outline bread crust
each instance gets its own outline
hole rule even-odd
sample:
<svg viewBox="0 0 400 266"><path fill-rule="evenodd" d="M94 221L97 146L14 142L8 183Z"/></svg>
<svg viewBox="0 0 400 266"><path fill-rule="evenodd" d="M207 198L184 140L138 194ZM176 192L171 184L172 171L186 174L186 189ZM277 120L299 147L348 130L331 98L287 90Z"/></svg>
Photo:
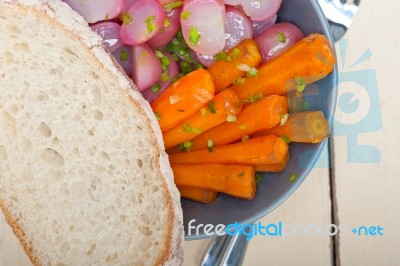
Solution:
<svg viewBox="0 0 400 266"><path fill-rule="evenodd" d="M162 135L157 122L148 102L143 98L130 78L125 73L121 67L111 55L107 52L102 43L101 38L92 31L83 18L63 2L56 0L0 0L0 10L6 8L18 8L23 12L35 12L37 16L46 17L50 23L64 31L72 37L78 39L82 44L82 49L88 49L93 56L93 60L103 67L102 71L107 72L108 76L114 78L119 85L118 88L121 94L125 95L146 120L145 124L151 133L155 157L159 159L154 161L154 166L163 182L166 193L165 203L168 210L169 222L165 229L164 247L164 251L159 257L155 265L178 265L183 263L183 240L184 236L183 225L183 218L179 193L173 181L173 176L171 168L169 164L168 157L164 149ZM29 257L33 265L41 265L40 261L34 253L33 249L25 239L25 235L18 222L12 215L5 203L0 198L0 206L6 218L6 220L19 240L24 250Z"/></svg>

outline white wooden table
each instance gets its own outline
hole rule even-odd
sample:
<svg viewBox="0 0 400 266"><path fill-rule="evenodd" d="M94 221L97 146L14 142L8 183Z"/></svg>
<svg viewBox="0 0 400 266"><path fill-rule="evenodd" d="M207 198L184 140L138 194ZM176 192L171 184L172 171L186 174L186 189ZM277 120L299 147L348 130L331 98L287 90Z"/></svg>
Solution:
<svg viewBox="0 0 400 266"><path fill-rule="evenodd" d="M400 163L396 161L399 157L400 141L395 137L400 131L400 51L400 31L397 26L399 18L400 2L395 0L385 1L363 0L353 24L344 38L347 42L347 51L344 62L340 59L344 51L345 41L336 46L339 57L339 73L352 79L364 81L367 89L352 82L343 82L339 84L339 99L342 105L337 108L336 121L341 122L332 136L333 143L332 156L334 163L333 169L323 168L315 168L298 190L276 210L262 219L263 224L282 222L286 224L317 225L344 224L350 228L362 226L382 226L384 236L357 236L350 232L349 236L305 236L301 234L289 237L276 237L256 236L249 244L243 265L372 265L400 265L400 224L397 220L400 216ZM29 261L1 214L0 219L0 266L30 265ZM185 242L185 265L198 265L209 240ZM351 104L348 97L353 91L360 102ZM366 59L358 64L354 64L363 54ZM370 145L376 149L365 147L359 145ZM351 144L358 143L358 146L348 144L348 138ZM357 74L348 74L357 70ZM375 73L376 79L370 77ZM367 113L372 108L373 113ZM350 113L352 106L354 112Z"/></svg>

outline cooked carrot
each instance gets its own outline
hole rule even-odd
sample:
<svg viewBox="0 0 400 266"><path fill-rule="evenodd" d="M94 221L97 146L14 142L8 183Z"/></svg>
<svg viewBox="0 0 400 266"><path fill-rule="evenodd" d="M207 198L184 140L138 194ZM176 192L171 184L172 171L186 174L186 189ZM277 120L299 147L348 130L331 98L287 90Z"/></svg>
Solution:
<svg viewBox="0 0 400 266"><path fill-rule="evenodd" d="M286 122L283 126L276 126L276 127L258 132L252 135L252 137L256 137L274 134L282 137L287 138L288 141L292 142L315 143L319 143L327 137L329 133L329 126L328 122L321 111L308 111L306 112L302 112L291 114Z"/></svg>
<svg viewBox="0 0 400 266"><path fill-rule="evenodd" d="M284 53L259 67L258 76L251 78L246 78L243 83L231 86L231 88L237 91L242 99L248 99L259 95L263 96L275 94L283 95L290 91L297 89L302 90L308 85L323 78L333 70L335 63L335 56L327 38L319 34L311 34L298 42Z"/></svg>
<svg viewBox="0 0 400 266"><path fill-rule="evenodd" d="M237 46L229 50L226 56L217 61L213 64L207 69L214 78L216 87L216 92L219 92L233 83L237 79L245 76L247 72L242 70L237 66L241 64L250 67L248 68L256 67L260 65L262 61L262 56L258 45L256 41L252 39L247 39L238 44Z"/></svg>
<svg viewBox="0 0 400 266"><path fill-rule="evenodd" d="M282 162L288 150L288 143L281 139L281 138L274 135L269 135L245 141L227 145L216 146L211 150L206 149L194 151L172 154L169 155L170 162L173 164L227 164L250 165L259 165L277 163Z"/></svg>
<svg viewBox="0 0 400 266"><path fill-rule="evenodd" d="M212 100L215 92L215 88L212 76L205 69L197 69L175 82L151 104L151 106L158 120L162 131L165 131L171 128L180 122L188 118L198 111L203 106Z"/></svg>
<svg viewBox="0 0 400 266"><path fill-rule="evenodd" d="M169 148L185 142L194 138L201 133L226 121L229 116L236 116L242 109L242 102L239 98L238 94L234 91L229 89L226 89L214 97L208 106L202 108L188 119L181 122L172 128L164 132L163 135L165 148Z"/></svg>
<svg viewBox="0 0 400 266"><path fill-rule="evenodd" d="M178 189L181 195L181 197L208 204L209 203L213 202L216 198L218 194L217 192L198 188L188 187L179 187L178 185Z"/></svg>
<svg viewBox="0 0 400 266"><path fill-rule="evenodd" d="M172 164L171 166L173 171L175 184L180 187L199 188L227 194L233 196L246 199L253 199L255 194L256 189L254 168L252 166L234 165L205 164L200 165Z"/></svg>
<svg viewBox="0 0 400 266"><path fill-rule="evenodd" d="M210 141L214 147L215 146L232 143L241 140L242 138L260 130L271 128L279 124L283 115L288 112L288 104L285 96L271 95L246 106L241 113L237 116L236 121L232 122L225 122L201 134L192 140L192 150L197 150L206 148L210 146Z"/></svg>
<svg viewBox="0 0 400 266"><path fill-rule="evenodd" d="M276 164L272 164L258 165L254 166L255 171L258 172L280 172L284 170L288 163L290 159L290 155L288 151L282 162Z"/></svg>

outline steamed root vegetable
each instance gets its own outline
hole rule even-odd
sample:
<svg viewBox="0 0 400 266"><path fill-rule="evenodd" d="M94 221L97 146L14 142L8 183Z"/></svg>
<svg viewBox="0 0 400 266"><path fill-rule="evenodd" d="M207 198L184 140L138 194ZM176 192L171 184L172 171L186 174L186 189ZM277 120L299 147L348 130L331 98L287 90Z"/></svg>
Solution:
<svg viewBox="0 0 400 266"><path fill-rule="evenodd" d="M121 27L118 23L112 22L101 22L90 26L92 30L98 34L102 37L104 46L106 47L108 51L112 53L113 52L117 49L123 45L123 43L120 38L119 33Z"/></svg>
<svg viewBox="0 0 400 266"><path fill-rule="evenodd" d="M166 18L161 29L159 33L146 42L148 43L147 44L153 48L159 48L164 46L168 44L174 37L181 27L180 24L180 20L181 8L174 8L166 13Z"/></svg>
<svg viewBox="0 0 400 266"><path fill-rule="evenodd" d="M216 91L219 92L233 83L235 80L244 76L250 71L256 71L254 68L258 66L262 62L262 57L258 45L255 41L251 39L247 39L238 44L237 46L231 49L225 54L221 54L219 60L210 66L207 70L213 77L215 81ZM249 67L248 72L244 71L243 67Z"/></svg>
<svg viewBox="0 0 400 266"><path fill-rule="evenodd" d="M228 50L236 46L242 41L246 39L251 39L253 36L253 28L251 20L239 9L232 7L226 7L225 28L225 45L224 50Z"/></svg>
<svg viewBox="0 0 400 266"><path fill-rule="evenodd" d="M328 39L324 36L319 34L311 34L298 42L282 54L272 60L265 63L258 68L258 76L245 79L243 83L231 86L231 88L238 92L242 99L250 99L259 95L263 96L276 94L283 95L290 91L297 90L302 91L308 85L323 78L333 71L336 60Z"/></svg>
<svg viewBox="0 0 400 266"><path fill-rule="evenodd" d="M245 107L241 113L236 117L236 121L229 122L225 122L201 134L192 140L192 150L203 149L209 147L210 140L215 146L232 143L240 140L244 137L263 129L268 129L274 127L280 123L283 115L287 114L288 108L287 99L283 96L271 95L271 96L263 98Z"/></svg>
<svg viewBox="0 0 400 266"><path fill-rule="evenodd" d="M286 22L282 22L274 25L256 37L255 39L259 45L261 52L263 56L263 63L281 54L300 40L304 38L304 34L297 26L291 23Z"/></svg>
<svg viewBox="0 0 400 266"><path fill-rule="evenodd" d="M122 21L123 21L120 32L121 38L124 43L130 45L135 45L142 44L150 39L156 35L161 29L165 20L166 15L164 10L162 6L159 1L155 0L136 0L126 13L122 14Z"/></svg>
<svg viewBox="0 0 400 266"><path fill-rule="evenodd" d="M290 159L290 156L289 151L284 158L282 162L274 164L257 165L253 167L256 172L273 172L271 173L279 172L283 171L287 165Z"/></svg>
<svg viewBox="0 0 400 266"><path fill-rule="evenodd" d="M175 184L180 187L195 188L203 189L217 192L221 192L232 196L247 199L253 199L255 194L256 186L254 169L252 166L234 165L205 164L201 165L192 165L172 164L171 166L173 171Z"/></svg>
<svg viewBox="0 0 400 266"><path fill-rule="evenodd" d="M215 146L212 151L206 149L194 151L172 154L168 155L172 164L227 164L250 165L258 165L278 163L282 162L288 151L288 143L281 139L281 138L274 135L270 135L252 139L242 142L227 145Z"/></svg>
<svg viewBox="0 0 400 266"><path fill-rule="evenodd" d="M113 50L112 54L116 60L121 66L127 75L131 77L132 75L132 47L127 45L123 45L114 51Z"/></svg>
<svg viewBox="0 0 400 266"><path fill-rule="evenodd" d="M224 2L229 5L237 6L240 5L248 16L254 21L261 21L270 18L275 15L279 8L281 4L282 0L225 0Z"/></svg>
<svg viewBox="0 0 400 266"><path fill-rule="evenodd" d="M237 115L242 109L242 102L235 91L227 89L215 96L208 106L201 109L191 117L168 130L163 132L164 145L166 149L193 139L201 133L222 123L227 120L228 117Z"/></svg>
<svg viewBox="0 0 400 266"><path fill-rule="evenodd" d="M197 69L178 80L168 87L151 105L152 108L159 122L160 127L162 131L166 131L181 122L190 117L201 109L202 107L210 102L214 96L215 88L212 76L204 69Z"/></svg>
<svg viewBox="0 0 400 266"><path fill-rule="evenodd" d="M84 18L86 22L90 23L94 23L103 20L112 19L118 16L121 11L122 7L122 0L118 0L102 1L100 5L98 0L88 0L84 1L80 0L64 0L69 6L77 12Z"/></svg>
<svg viewBox="0 0 400 266"><path fill-rule="evenodd" d="M139 90L143 91L149 88L155 84L160 78L162 72L162 68L160 60L157 57L152 49L146 44L132 46L132 78Z"/></svg>
<svg viewBox="0 0 400 266"><path fill-rule="evenodd" d="M181 197L192 200L207 204L213 202L216 198L218 194L217 192L198 188L188 187L179 187L178 185L178 189L181 195Z"/></svg>
<svg viewBox="0 0 400 266"><path fill-rule="evenodd" d="M286 138L288 141L292 142L315 143L319 143L327 137L329 133L329 126L328 122L321 111L309 111L307 112L302 112L290 114L288 119L284 125L280 125L273 128L267 130L263 130L252 135L252 136L257 137L272 134Z"/></svg>
<svg viewBox="0 0 400 266"><path fill-rule="evenodd" d="M179 70L177 62L174 59L172 55L163 52L158 52L164 57L160 59L163 71L159 81L147 90L141 91L144 97L150 104L156 99L171 85L173 81L177 79L179 75ZM163 58L167 56L167 59Z"/></svg>
<svg viewBox="0 0 400 266"><path fill-rule="evenodd" d="M197 52L202 54L213 55L221 51L225 45L225 31L224 27L225 21L225 5L219 0L185 0L183 6L181 16L181 24L183 35L190 48Z"/></svg>
<svg viewBox="0 0 400 266"><path fill-rule="evenodd" d="M122 5L121 14L123 14L127 12L128 12L128 11L135 1L138 1L136 0L122 0Z"/></svg>
<svg viewBox="0 0 400 266"><path fill-rule="evenodd" d="M252 22L253 30L253 36L257 36L274 25L277 19L277 15L275 13L275 15L265 20L259 21L254 21Z"/></svg>

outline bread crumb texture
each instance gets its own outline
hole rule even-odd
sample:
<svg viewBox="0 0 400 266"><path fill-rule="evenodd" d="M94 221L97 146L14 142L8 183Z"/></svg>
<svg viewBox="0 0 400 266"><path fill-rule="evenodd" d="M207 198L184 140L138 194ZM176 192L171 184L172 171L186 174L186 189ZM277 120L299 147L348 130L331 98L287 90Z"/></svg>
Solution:
<svg viewBox="0 0 400 266"><path fill-rule="evenodd" d="M41 16L36 12L20 12L20 8L0 8L0 81L0 195L2 203L23 233L23 242L41 265L150 265L161 261L168 252L168 226L173 218L171 211L171 200L164 180L160 175L156 139L147 117L137 102L132 101L128 94L119 91L117 78L104 69L88 48L82 46L82 41L45 16Z"/></svg>

